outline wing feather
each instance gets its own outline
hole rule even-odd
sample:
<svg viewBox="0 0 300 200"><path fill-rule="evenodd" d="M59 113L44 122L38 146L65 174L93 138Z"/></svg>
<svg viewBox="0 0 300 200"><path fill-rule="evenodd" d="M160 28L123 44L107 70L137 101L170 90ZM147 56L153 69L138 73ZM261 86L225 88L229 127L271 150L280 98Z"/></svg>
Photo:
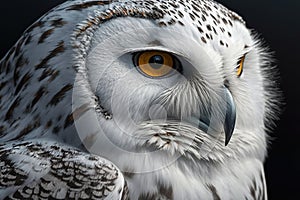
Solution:
<svg viewBox="0 0 300 200"><path fill-rule="evenodd" d="M86 153L69 146L55 142L42 140L31 140L33 141L13 142L0 146L0 199L92 199L127 199L128 191L125 180L120 170L113 164L109 161L99 156Z"/></svg>

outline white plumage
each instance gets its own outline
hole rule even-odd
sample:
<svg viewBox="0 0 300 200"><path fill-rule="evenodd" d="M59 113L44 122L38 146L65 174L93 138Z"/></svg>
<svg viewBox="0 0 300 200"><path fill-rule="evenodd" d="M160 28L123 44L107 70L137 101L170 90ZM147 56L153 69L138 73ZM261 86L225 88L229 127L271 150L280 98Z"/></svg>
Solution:
<svg viewBox="0 0 300 200"><path fill-rule="evenodd" d="M198 199L267 199L263 165L266 154L267 135L265 131L276 113L276 89L270 89L270 64L268 54L260 45L259 40L246 28L245 23L238 15L212 0L183 1L179 0L123 1L105 1L75 0L66 2L52 10L27 29L22 37L1 61L0 73L0 154L1 158L0 181L0 198L17 199L69 199Z"/></svg>

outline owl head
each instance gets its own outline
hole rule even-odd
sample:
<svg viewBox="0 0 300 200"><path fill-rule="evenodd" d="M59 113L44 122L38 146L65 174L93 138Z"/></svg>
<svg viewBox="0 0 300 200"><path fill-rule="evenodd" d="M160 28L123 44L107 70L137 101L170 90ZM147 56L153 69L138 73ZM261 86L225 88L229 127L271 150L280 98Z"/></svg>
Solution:
<svg viewBox="0 0 300 200"><path fill-rule="evenodd" d="M273 118L275 105L272 101L275 90L271 90L270 72L270 60L266 49L262 47L260 40L248 29L241 17L217 3L210 1L193 1L185 4L180 1L152 1L152 3L140 1L113 2L104 10L96 10L88 19L78 26L73 35L74 59L78 73L76 78L73 96L74 110L89 101L86 96L93 96L95 111L78 120L76 124L80 136L90 151L110 158L121 167L129 165L137 159L149 160L150 169L158 168L177 159L205 161L209 160L224 162L228 157L235 158L246 156L254 156L264 159L266 144L266 122ZM151 162L152 158L161 162ZM93 131L86 132L87 128Z"/></svg>
<svg viewBox="0 0 300 200"><path fill-rule="evenodd" d="M47 14L27 30L15 46L1 62L1 91L2 100L0 117L3 121L1 128L6 133L1 136L3 141L41 137L50 137L86 150L109 159L124 171L134 165L136 171L148 171L161 168L174 162L185 164L190 162L197 163L223 163L229 160L253 157L263 160L266 153L266 130L276 116L277 95L273 79L274 71L271 65L269 53L255 34L249 30L241 17L217 3L209 0L189 1L174 0L166 1L157 0L147 1L68 1Z"/></svg>

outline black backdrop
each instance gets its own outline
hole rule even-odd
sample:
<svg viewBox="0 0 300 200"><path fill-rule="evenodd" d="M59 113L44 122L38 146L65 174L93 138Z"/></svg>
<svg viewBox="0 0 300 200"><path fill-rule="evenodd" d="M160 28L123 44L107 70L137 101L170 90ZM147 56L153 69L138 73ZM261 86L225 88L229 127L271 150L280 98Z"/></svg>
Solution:
<svg viewBox="0 0 300 200"><path fill-rule="evenodd" d="M298 122L300 126L300 119L298 116L300 104L300 91L298 82L300 77L300 68L299 64L300 54L298 56L300 45L300 1L294 0L250 0L246 1L234 0L220 0L218 1L240 14L247 22L248 27L254 29L262 35L273 51L275 51L276 62L280 70L281 78L281 88L284 93L285 104L283 112L277 126L271 135L274 139L269 149L269 155L266 162L266 171L269 199L298 199L300 190L300 166L299 155L300 145L298 127ZM2 58L9 49L17 40L23 31L32 23L48 10L58 4L64 2L63 0L53 0L49 1L33 0L20 0L16 1L2 1L0 9L0 58Z"/></svg>

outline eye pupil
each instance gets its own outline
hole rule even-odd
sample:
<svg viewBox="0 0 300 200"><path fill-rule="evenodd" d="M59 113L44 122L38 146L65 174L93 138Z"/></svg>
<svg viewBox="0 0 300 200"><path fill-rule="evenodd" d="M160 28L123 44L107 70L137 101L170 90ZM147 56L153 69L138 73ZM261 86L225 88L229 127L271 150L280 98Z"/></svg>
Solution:
<svg viewBox="0 0 300 200"><path fill-rule="evenodd" d="M161 68L164 63L164 58L162 56L158 55L156 55L152 56L149 60L149 63L151 66L152 67L155 69L157 69Z"/></svg>
<svg viewBox="0 0 300 200"><path fill-rule="evenodd" d="M169 74L176 69L179 73L181 68L181 63L170 53L162 51L158 51L154 50L152 51L146 51L138 53L133 57L134 61L133 59L135 65L142 74L147 76L149 77L156 78L163 77Z"/></svg>

